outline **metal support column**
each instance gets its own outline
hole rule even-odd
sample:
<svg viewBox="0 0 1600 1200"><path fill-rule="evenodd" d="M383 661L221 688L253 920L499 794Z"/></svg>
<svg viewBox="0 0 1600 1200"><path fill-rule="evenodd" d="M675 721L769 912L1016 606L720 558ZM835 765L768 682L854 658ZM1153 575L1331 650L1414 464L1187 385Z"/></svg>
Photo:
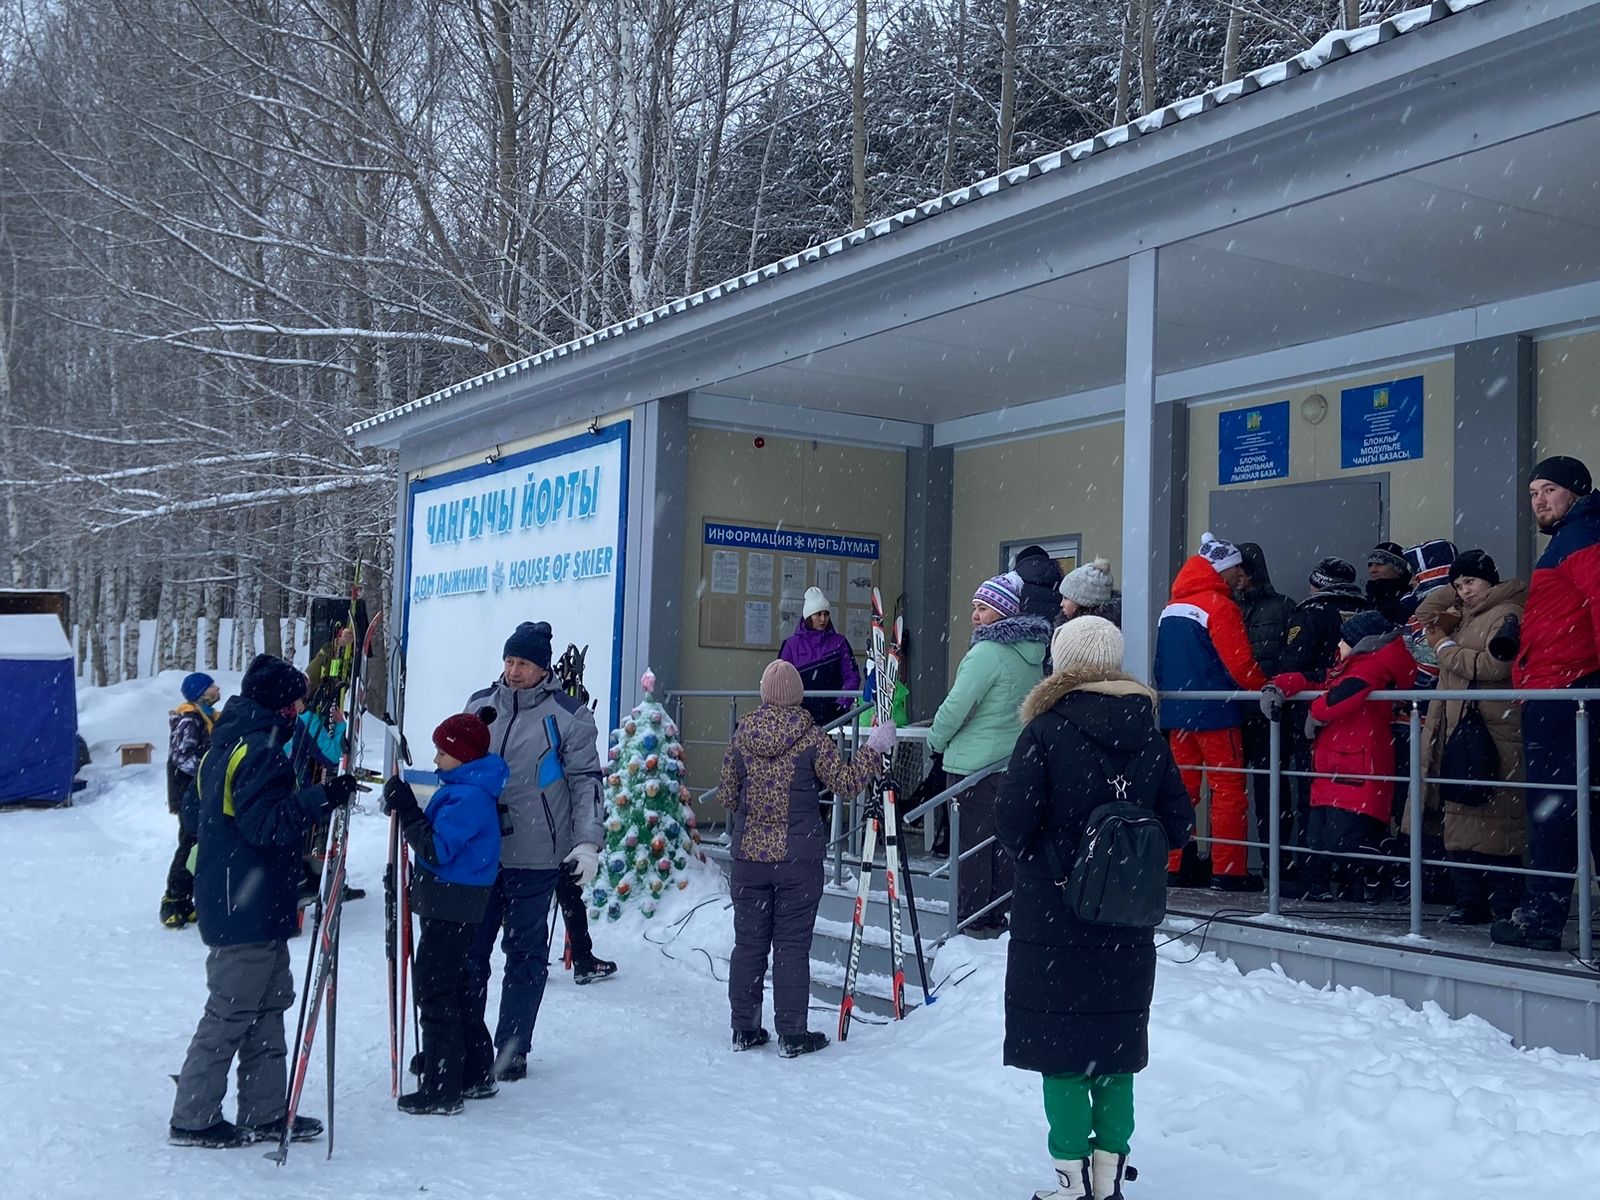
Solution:
<svg viewBox="0 0 1600 1200"><path fill-rule="evenodd" d="M1575 753L1576 815L1578 918L1578 957L1586 962L1593 958L1593 866L1591 859L1591 837L1592 821L1591 804L1590 717L1586 701L1579 700L1575 720L1576 747Z"/></svg>
<svg viewBox="0 0 1600 1200"><path fill-rule="evenodd" d="M1123 506L1123 544L1122 548L1124 668L1141 680L1150 678L1155 610L1153 558L1156 543L1154 525L1154 414L1158 252L1152 248L1128 258L1124 405Z"/></svg>
<svg viewBox="0 0 1600 1200"><path fill-rule="evenodd" d="M1281 836L1280 817L1282 805L1282 723L1275 721L1269 725L1269 817L1267 879L1268 911L1273 916L1279 916L1281 905Z"/></svg>
<svg viewBox="0 0 1600 1200"><path fill-rule="evenodd" d="M1409 901L1410 935L1414 937L1421 935L1423 917L1423 786L1421 705L1413 700L1409 707L1409 785L1408 808L1410 824L1409 865L1410 891Z"/></svg>

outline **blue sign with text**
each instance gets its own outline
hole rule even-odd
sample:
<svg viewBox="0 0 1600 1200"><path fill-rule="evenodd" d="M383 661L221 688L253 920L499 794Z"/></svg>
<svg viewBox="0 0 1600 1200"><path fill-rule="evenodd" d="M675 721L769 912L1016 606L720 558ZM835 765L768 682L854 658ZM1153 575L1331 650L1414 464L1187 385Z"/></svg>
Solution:
<svg viewBox="0 0 1600 1200"><path fill-rule="evenodd" d="M879 540L853 537L846 535L792 531L766 527L756 527L705 521L703 543L710 545L742 547L750 549L818 555L831 555L851 559L877 560L880 556Z"/></svg>
<svg viewBox="0 0 1600 1200"><path fill-rule="evenodd" d="M1423 457L1423 377L1417 376L1380 384L1342 390L1341 395L1341 467L1345 469L1366 467Z"/></svg>
<svg viewBox="0 0 1600 1200"><path fill-rule="evenodd" d="M1219 413L1219 484L1224 486L1285 477L1289 474L1289 401Z"/></svg>

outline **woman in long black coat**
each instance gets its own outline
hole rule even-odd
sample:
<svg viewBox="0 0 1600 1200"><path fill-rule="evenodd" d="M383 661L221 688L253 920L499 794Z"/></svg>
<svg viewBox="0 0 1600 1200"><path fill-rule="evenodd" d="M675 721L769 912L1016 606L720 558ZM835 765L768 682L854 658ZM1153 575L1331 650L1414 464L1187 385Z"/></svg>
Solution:
<svg viewBox="0 0 1600 1200"><path fill-rule="evenodd" d="M1069 870L1091 811L1114 799L1126 798L1154 810L1173 847L1187 843L1194 813L1175 762L1155 723L1155 693L1120 671L1124 640L1114 625L1100 618L1083 617L1058 628L1051 645L1055 672L1031 692L1022 709L1024 725L1001 789L997 816L999 840L1016 862L1006 986L1005 1064L1043 1074L1044 1103L1059 1186L1036 1194L1036 1200L1122 1197L1120 1187L1133 1128L1133 1074L1148 1064L1148 1023L1155 973L1153 930L1086 923L1073 916L1044 846L1052 844L1062 868ZM1115 796L1109 777L1119 774L1129 781L1126 797Z"/></svg>

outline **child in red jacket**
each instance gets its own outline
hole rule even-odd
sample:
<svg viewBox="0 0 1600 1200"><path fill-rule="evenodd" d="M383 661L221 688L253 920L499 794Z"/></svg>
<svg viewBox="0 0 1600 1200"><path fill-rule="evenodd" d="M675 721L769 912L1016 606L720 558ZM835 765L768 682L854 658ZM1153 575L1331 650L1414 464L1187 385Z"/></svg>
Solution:
<svg viewBox="0 0 1600 1200"><path fill-rule="evenodd" d="M1327 855L1375 848L1388 834L1394 784L1388 777L1395 775L1395 751L1391 726L1393 703L1367 699L1373 691L1410 688L1417 666L1400 630L1375 610L1357 614L1340 626L1340 661L1320 684L1299 673L1282 673L1263 691L1262 710L1273 721L1280 719L1284 697L1309 689L1323 692L1311 704L1306 733L1314 742L1308 848L1322 853L1309 855L1303 878L1305 900L1332 901L1335 881L1355 875L1359 863L1344 864Z"/></svg>

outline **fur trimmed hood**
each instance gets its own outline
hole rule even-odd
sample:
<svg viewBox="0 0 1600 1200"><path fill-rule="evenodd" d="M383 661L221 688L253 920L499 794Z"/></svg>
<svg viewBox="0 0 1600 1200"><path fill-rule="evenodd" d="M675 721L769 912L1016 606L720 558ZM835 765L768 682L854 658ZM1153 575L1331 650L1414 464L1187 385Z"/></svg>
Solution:
<svg viewBox="0 0 1600 1200"><path fill-rule="evenodd" d="M1034 687L1024 701L1019 711L1024 726L1050 710L1067 695L1077 690L1115 696L1137 696L1147 698L1154 710L1157 704L1157 696L1153 690L1130 675L1119 672L1110 673L1081 669L1068 669L1053 674Z"/></svg>
<svg viewBox="0 0 1600 1200"><path fill-rule="evenodd" d="M1016 617L1004 618L989 625L975 627L972 632L970 644L974 645L986 641L1002 645L1019 645L1027 643L1040 643L1048 646L1054 627L1050 620L1036 615L1024 614Z"/></svg>

